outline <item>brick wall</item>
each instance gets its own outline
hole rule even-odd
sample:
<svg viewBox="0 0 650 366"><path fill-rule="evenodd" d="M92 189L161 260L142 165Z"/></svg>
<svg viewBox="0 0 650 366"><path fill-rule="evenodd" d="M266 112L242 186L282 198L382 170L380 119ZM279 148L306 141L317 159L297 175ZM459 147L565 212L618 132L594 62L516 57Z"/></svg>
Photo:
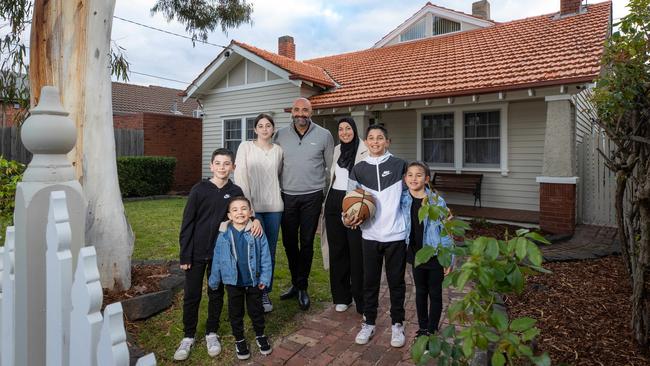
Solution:
<svg viewBox="0 0 650 366"><path fill-rule="evenodd" d="M540 226L542 230L555 234L571 234L574 232L576 219L576 185L572 184L564 184L540 183Z"/></svg>
<svg viewBox="0 0 650 366"><path fill-rule="evenodd" d="M184 116L149 113L142 113L142 124L144 132L144 156L171 156L177 159L174 182L172 190L179 192L186 192L201 179L202 135L202 119Z"/></svg>
<svg viewBox="0 0 650 366"><path fill-rule="evenodd" d="M143 113L130 113L128 114L114 114L113 117L114 129L143 129Z"/></svg>
<svg viewBox="0 0 650 366"><path fill-rule="evenodd" d="M22 111L20 108L16 108L12 103L8 105L4 106L0 112L0 127L12 127L15 123L15 117L18 113Z"/></svg>
<svg viewBox="0 0 650 366"><path fill-rule="evenodd" d="M561 7L560 12L562 15L569 14L573 14L579 12L582 1L580 0L561 0L560 9Z"/></svg>

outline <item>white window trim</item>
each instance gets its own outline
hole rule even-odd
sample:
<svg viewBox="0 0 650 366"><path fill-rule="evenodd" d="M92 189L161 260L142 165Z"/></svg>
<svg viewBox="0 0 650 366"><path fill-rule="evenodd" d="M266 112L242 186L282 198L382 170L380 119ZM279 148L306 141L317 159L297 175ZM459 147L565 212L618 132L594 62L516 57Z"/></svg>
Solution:
<svg viewBox="0 0 650 366"><path fill-rule="evenodd" d="M241 134L240 139L241 142L247 141L246 136L246 119L251 118L256 118L258 114L249 114L245 115L221 116L219 120L221 124L221 147L225 149L225 120L229 120L240 119ZM233 153L237 153L234 150Z"/></svg>
<svg viewBox="0 0 650 366"><path fill-rule="evenodd" d="M417 131L416 135L417 147L416 151L418 160L422 160L423 155L422 150L423 137L422 136L422 114L435 114L454 113L454 167L429 165L431 169L445 171L454 171L458 174L465 172L497 172L504 176L509 175L508 162L508 103L491 103L489 104L467 105L443 108L435 108L421 109L417 110ZM463 161L464 133L463 122L465 112L489 111L500 110L500 168L463 167Z"/></svg>

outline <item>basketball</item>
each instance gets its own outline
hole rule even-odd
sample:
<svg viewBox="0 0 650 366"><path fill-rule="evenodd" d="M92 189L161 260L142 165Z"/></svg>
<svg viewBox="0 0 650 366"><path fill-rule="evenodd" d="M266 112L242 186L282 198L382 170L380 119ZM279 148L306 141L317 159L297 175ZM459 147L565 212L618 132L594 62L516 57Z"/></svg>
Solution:
<svg viewBox="0 0 650 366"><path fill-rule="evenodd" d="M356 215L363 220L370 218L374 215L376 208L374 199L371 194L359 188L349 192L345 196L342 203L342 211L348 215L348 217Z"/></svg>

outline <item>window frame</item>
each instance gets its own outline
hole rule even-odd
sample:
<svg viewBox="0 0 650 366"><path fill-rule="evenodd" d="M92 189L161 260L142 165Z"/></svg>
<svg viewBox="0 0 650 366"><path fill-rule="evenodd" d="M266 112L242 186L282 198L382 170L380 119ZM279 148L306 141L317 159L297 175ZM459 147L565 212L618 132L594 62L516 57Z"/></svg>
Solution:
<svg viewBox="0 0 650 366"><path fill-rule="evenodd" d="M455 112L439 112L437 113L424 113L420 114L419 118L420 124L420 130L422 134L419 144L420 144L420 148L424 151L424 144L426 140L434 140L432 141L441 140L452 140L452 152L453 150L455 155L455 149L456 145L455 136ZM452 119L452 129L453 129L451 138L442 137L438 138L425 138L423 132L423 118L426 116L439 116L442 115L451 115ZM448 163L438 163L437 167L438 166L445 167L454 167L455 156L452 156L452 162ZM421 160L428 164L433 162L428 162L424 160L424 153L422 153L422 158Z"/></svg>
<svg viewBox="0 0 650 366"><path fill-rule="evenodd" d="M501 123L501 111L498 109L485 109L487 110L465 111L462 112L463 134L463 159L462 163L463 167L472 168L499 168L500 164L501 156L501 150L499 153L499 161L495 163L466 163L466 156L467 140L494 140L495 138L490 136L480 137L476 136L472 137L467 137L465 133L467 127L465 124L467 115L474 113L484 113L499 112L499 134L498 139L499 145L499 149L500 151L501 140L501 133L500 129Z"/></svg>
<svg viewBox="0 0 650 366"><path fill-rule="evenodd" d="M417 109L417 129L416 133L417 159L422 160L424 155L423 152L423 142L422 119L422 115L454 113L454 162L452 166L428 164L432 170L449 171L453 171L459 174L463 172L497 172L504 176L508 176L509 172L508 165L508 102L502 103L490 103L470 105L449 106L434 108ZM464 143L465 139L464 132L464 116L466 112L487 112L489 111L500 111L500 117L499 135L500 141L500 161L497 167L493 166L489 167L473 165L469 166L464 164Z"/></svg>
<svg viewBox="0 0 650 366"><path fill-rule="evenodd" d="M220 117L221 125L221 147L226 148L226 142L231 141L239 141L240 144L245 141L252 141L254 138L254 133L252 139L248 139L248 120L254 120L258 114L253 115L226 116ZM231 139L226 139L226 121L233 121L235 120L239 120L239 124L240 132L239 140ZM236 154L237 150L232 153Z"/></svg>

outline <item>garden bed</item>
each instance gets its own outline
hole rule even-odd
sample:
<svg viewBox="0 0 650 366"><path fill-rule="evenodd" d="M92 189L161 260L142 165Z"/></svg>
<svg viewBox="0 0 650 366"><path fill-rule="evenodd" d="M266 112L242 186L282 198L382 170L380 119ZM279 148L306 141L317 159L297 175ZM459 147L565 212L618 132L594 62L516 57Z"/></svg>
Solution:
<svg viewBox="0 0 650 366"><path fill-rule="evenodd" d="M546 263L545 267L551 270L552 274L529 277L525 290L520 296L506 298L509 316L514 317L529 316L537 319L541 334L538 338L538 348L550 354L553 364L588 365L650 365L650 356L644 355L634 342L631 327L630 300L631 288L621 256L611 256L598 259L566 262Z"/></svg>

